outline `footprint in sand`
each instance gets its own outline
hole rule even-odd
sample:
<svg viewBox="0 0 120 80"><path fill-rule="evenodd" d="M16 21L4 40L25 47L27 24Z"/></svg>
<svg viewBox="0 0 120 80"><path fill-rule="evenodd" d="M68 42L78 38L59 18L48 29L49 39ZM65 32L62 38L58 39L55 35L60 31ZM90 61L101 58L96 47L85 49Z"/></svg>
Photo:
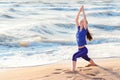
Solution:
<svg viewBox="0 0 120 80"><path fill-rule="evenodd" d="M91 80L105 80L107 79L101 78L94 78Z"/></svg>
<svg viewBox="0 0 120 80"><path fill-rule="evenodd" d="M85 75L96 76L96 74L92 73L88 73Z"/></svg>
<svg viewBox="0 0 120 80"><path fill-rule="evenodd" d="M62 73L62 69L55 69L55 72L51 73L54 74L61 74Z"/></svg>
<svg viewBox="0 0 120 80"><path fill-rule="evenodd" d="M67 76L67 78L72 78L72 76Z"/></svg>
<svg viewBox="0 0 120 80"><path fill-rule="evenodd" d="M79 69L84 68L82 67L76 67Z"/></svg>
<svg viewBox="0 0 120 80"><path fill-rule="evenodd" d="M76 67L80 70L78 71L82 71L83 67Z"/></svg>
<svg viewBox="0 0 120 80"><path fill-rule="evenodd" d="M90 71L85 74L87 75L92 76L96 76L101 72L97 71Z"/></svg>
<svg viewBox="0 0 120 80"><path fill-rule="evenodd" d="M60 74L62 72L54 72L51 74Z"/></svg>
<svg viewBox="0 0 120 80"><path fill-rule="evenodd" d="M91 68L87 68L83 69L85 68L80 68L79 71L89 71L93 69Z"/></svg>
<svg viewBox="0 0 120 80"><path fill-rule="evenodd" d="M92 68L88 68L82 67L76 67L80 70L78 71L87 71L92 70Z"/></svg>
<svg viewBox="0 0 120 80"><path fill-rule="evenodd" d="M88 69L83 69L83 71L88 71L93 69L91 68L86 68Z"/></svg>
<svg viewBox="0 0 120 80"><path fill-rule="evenodd" d="M63 70L61 69L54 69L57 71Z"/></svg>
<svg viewBox="0 0 120 80"><path fill-rule="evenodd" d="M50 75L46 75L43 77L50 77Z"/></svg>
<svg viewBox="0 0 120 80"><path fill-rule="evenodd" d="M72 72L74 71L68 71L70 70L66 71L68 70L64 71L64 73L69 74L79 74L79 72L77 71Z"/></svg>

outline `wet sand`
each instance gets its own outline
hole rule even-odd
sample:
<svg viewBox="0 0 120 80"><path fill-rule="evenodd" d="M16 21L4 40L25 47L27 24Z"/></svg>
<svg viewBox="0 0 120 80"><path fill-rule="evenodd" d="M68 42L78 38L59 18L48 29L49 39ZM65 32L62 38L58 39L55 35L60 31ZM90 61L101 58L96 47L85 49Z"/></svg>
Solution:
<svg viewBox="0 0 120 80"><path fill-rule="evenodd" d="M3 70L2 68L0 71L0 80L120 80L120 58L112 58L108 59L95 59L95 63L96 62L98 66L84 67L89 63L83 60L78 60L77 64L77 68L76 70L78 71L74 72L71 72L71 62L70 60L62 61L61 61L57 63L51 64L40 66L27 67L17 68L11 68Z"/></svg>

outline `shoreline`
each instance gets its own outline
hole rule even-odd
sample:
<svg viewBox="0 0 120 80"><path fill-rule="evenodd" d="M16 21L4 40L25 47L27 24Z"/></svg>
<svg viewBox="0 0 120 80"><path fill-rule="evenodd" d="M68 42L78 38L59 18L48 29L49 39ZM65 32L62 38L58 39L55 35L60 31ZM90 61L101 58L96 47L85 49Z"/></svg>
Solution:
<svg viewBox="0 0 120 80"><path fill-rule="evenodd" d="M57 62L43 64L39 65L25 66L11 67L0 67L0 71L3 70L17 69L22 68L26 68L39 67L43 66L52 65L60 63L61 64L62 62L62 64L66 62L70 62L72 60L61 60L59 61L55 61ZM103 58L91 58L96 61L100 61L103 60L101 61L106 60L109 59L107 60L114 59L120 59L120 57L110 57L106 58L107 57ZM83 64L84 64L84 61L86 65L88 62L81 58L79 58L78 61L79 62Z"/></svg>
<svg viewBox="0 0 120 80"><path fill-rule="evenodd" d="M15 51L16 52L11 53L7 52L2 54L1 52L1 60L0 69L15 68L20 67L24 67L35 66L33 65L37 66L46 65L50 64L57 63L60 61L65 60L71 60L72 56L77 50L77 46L59 46L56 48L55 49L55 45L52 49L46 50L45 48L44 52L46 53L42 54L40 53L43 53L37 49L35 49L32 53L31 49L30 51L25 50L21 55L21 53L20 49ZM85 46L89 49L89 51L88 56L89 54L92 59L99 59L97 60L101 59L108 58L106 59L113 58L120 58L119 51L118 52L119 48L119 44L115 43L117 44L110 43L107 43L103 44L94 44ZM10 54L12 56L7 56L6 54ZM37 51L38 50L38 52L33 52L36 51ZM13 49L11 52L14 51ZM23 49L25 49L24 47ZM14 57L13 55L14 53ZM43 60L44 58L44 62Z"/></svg>
<svg viewBox="0 0 120 80"><path fill-rule="evenodd" d="M0 70L0 79L3 80L61 80L59 79L64 80L119 80L120 78L120 67L119 67L120 65L119 60L120 62L120 58L108 58L110 59L106 58L108 59L95 59L95 63L96 62L98 66L85 67L83 67L89 63L83 60L78 60L77 65L77 73L71 73L71 62L70 60L66 60L51 64L39 66L24 67L20 68L13 68L4 70Z"/></svg>

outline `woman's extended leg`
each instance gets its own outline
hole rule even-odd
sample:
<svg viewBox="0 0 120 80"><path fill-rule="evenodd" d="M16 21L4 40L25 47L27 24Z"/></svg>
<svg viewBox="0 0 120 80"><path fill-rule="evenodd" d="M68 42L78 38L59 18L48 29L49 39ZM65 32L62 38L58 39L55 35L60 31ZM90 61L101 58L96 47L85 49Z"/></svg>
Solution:
<svg viewBox="0 0 120 80"><path fill-rule="evenodd" d="M91 63L86 66L86 67L93 66L97 66L93 60L91 58L89 62Z"/></svg>
<svg viewBox="0 0 120 80"><path fill-rule="evenodd" d="M97 66L94 61L90 58L89 58L87 54L83 56L82 57L82 58L91 63L86 66L86 67L93 66Z"/></svg>

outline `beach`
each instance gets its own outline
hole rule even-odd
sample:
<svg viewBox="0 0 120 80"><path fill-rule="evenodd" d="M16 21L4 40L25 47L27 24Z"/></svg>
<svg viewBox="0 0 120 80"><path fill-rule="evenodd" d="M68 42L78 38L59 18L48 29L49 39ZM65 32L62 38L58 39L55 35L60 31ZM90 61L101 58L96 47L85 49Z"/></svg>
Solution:
<svg viewBox="0 0 120 80"><path fill-rule="evenodd" d="M71 60L72 55L76 52L77 52L77 48L76 35L77 29L75 25L75 18L76 14L83 3L84 3L85 10L87 18L89 25L89 29L93 37L93 41L87 41L87 47L89 51L88 54L91 58L99 59L100 58L119 58L120 56L119 52L120 46L120 35L119 37L120 29L119 19L120 17L120 9L119 0L110 1L106 0L99 1L93 0L89 1L81 0L75 0L77 1L71 0L72 1L66 0L62 0L58 1L54 0L51 1L47 0L19 0L21 1L15 0L0 0L0 32L0 69L2 68L17 67L22 67L51 64L58 62L62 60Z"/></svg>
<svg viewBox="0 0 120 80"><path fill-rule="evenodd" d="M119 60L120 62L120 58L110 58L106 59L95 59L95 63L96 62L98 66L84 67L89 63L83 60L79 60L77 64L77 67L76 72L71 72L71 61L67 60L65 61L61 61L57 63L40 66L26 67L17 68L13 68L2 70L0 72L0 79L3 80L120 80L120 67L119 67L120 65Z"/></svg>
<svg viewBox="0 0 120 80"><path fill-rule="evenodd" d="M0 0L0 80L120 80L120 50L119 52L120 46L120 34L119 36L120 30L120 1L118 0L86 0L51 0L53 1L47 0ZM88 54L90 58L94 59L98 66L84 67L89 63L82 59L78 59L76 72L71 72L71 62L73 54L78 51L76 39L77 26L76 28L75 23L75 17L79 9L84 4L85 12L87 17L89 30L93 37L93 41L87 41ZM82 15L79 16L82 18Z"/></svg>

